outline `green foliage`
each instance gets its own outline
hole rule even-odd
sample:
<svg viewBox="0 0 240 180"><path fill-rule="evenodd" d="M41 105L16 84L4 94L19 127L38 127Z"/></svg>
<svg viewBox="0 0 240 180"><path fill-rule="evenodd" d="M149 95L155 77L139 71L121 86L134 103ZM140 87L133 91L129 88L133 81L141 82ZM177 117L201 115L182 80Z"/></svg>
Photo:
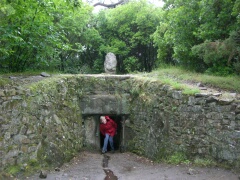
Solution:
<svg viewBox="0 0 240 180"><path fill-rule="evenodd" d="M185 88L182 92L183 94L190 95L194 95L201 92L200 91L199 89L191 88Z"/></svg>
<svg viewBox="0 0 240 180"><path fill-rule="evenodd" d="M5 18L1 18L1 24L0 33L4 35L0 37L0 61L1 63L0 68L10 72L23 71L27 69L48 69L52 70L60 68L62 71L66 65L66 62L69 58L71 53L75 55L82 50L82 46L78 42L83 29L89 21L89 13L91 9L86 6L83 9L80 1L46 0L40 1L27 0L25 1L4 1L0 10L0 14Z"/></svg>
<svg viewBox="0 0 240 180"><path fill-rule="evenodd" d="M138 66L141 66L137 63L139 63L137 58L132 56L124 60L123 65L124 63L125 70L129 73L134 71L135 70L141 68Z"/></svg>
<svg viewBox="0 0 240 180"><path fill-rule="evenodd" d="M166 0L165 2L163 18L160 20L160 24L153 36L155 45L158 47L158 63L165 63L183 66L186 68L200 72L209 71L206 72L221 75L226 75L238 72L234 66L239 62L239 35L235 38L233 38L232 32L239 32L239 24L238 11L240 6L238 1L226 0L222 1L208 0L199 0L195 1L191 0L180 0L176 1Z"/></svg>
<svg viewBox="0 0 240 180"><path fill-rule="evenodd" d="M161 68L150 73L145 75L145 76L156 77L161 80L164 80L166 84L167 83L171 85L171 83L176 82L180 83L180 85L182 81L183 85L185 81L189 81L191 83L196 83L200 82L203 84L208 85L208 86L222 89L231 91L240 92L240 86L239 81L240 83L240 77L238 76L229 76L225 77L209 75L204 74L194 73L190 71L187 71L181 68L169 66L164 66L163 70ZM193 94L199 92L191 88L186 87L186 89L182 92L185 94Z"/></svg>
<svg viewBox="0 0 240 180"><path fill-rule="evenodd" d="M240 75L240 62L236 62L232 64L234 65L233 66L237 75Z"/></svg>
<svg viewBox="0 0 240 180"><path fill-rule="evenodd" d="M167 158L167 162L173 164L181 164L179 163L189 164L190 162L187 158L186 154L182 152L175 152L175 153Z"/></svg>
<svg viewBox="0 0 240 180"><path fill-rule="evenodd" d="M240 31L238 32L235 31L231 33L230 37L226 39L223 41L217 41L213 42L209 41L208 40L201 44L193 46L192 50L193 54L197 55L198 56L202 59L203 59L206 64L208 64L209 67L206 72L209 74L220 75L226 76L227 75L232 74L235 69L235 73L239 74L238 64L240 61L239 56L240 58L240 40L239 42L240 35Z"/></svg>
<svg viewBox="0 0 240 180"><path fill-rule="evenodd" d="M6 78L1 77L0 80L0 87L4 87L6 85L10 83L10 80Z"/></svg>
<svg viewBox="0 0 240 180"><path fill-rule="evenodd" d="M187 157L185 153L183 152L173 152L175 153L168 152L165 148L161 148L163 149L159 150L158 155L157 153L155 161L158 162L162 161L165 162L172 164L190 164L191 162Z"/></svg>
<svg viewBox="0 0 240 180"><path fill-rule="evenodd" d="M152 5L143 0L141 1L133 1L128 3L106 11L100 12L97 21L97 28L104 40L104 43L102 44L100 49L103 55L109 52L113 52L117 55L118 63L118 72L122 73L136 71L151 71L155 67L156 53L156 49L153 45L152 37L151 36L154 32L159 22L159 17L161 13L161 9L157 9Z"/></svg>
<svg viewBox="0 0 240 180"><path fill-rule="evenodd" d="M7 167L6 171L9 175L10 174L14 176L20 172L21 170L21 166L19 165L14 165Z"/></svg>
<svg viewBox="0 0 240 180"><path fill-rule="evenodd" d="M142 72L145 71L149 72L163 64L177 65L198 72L224 76L231 74L240 74L240 47L239 34L240 20L239 16L240 0L224 0L220 1L212 0L165 0L164 8L158 8L144 0L138 0L131 1L115 8L103 10L96 14L92 13L93 8L79 0L70 1L60 0L43 0L39 1L31 0L26 0L12 1L2 0L0 3L0 71L5 73L10 72L22 72L28 70L60 71L66 73L99 73L103 72L103 64L106 53L111 52L115 53L118 61L117 70L118 73L128 73L138 71Z"/></svg>
<svg viewBox="0 0 240 180"><path fill-rule="evenodd" d="M194 161L194 164L198 166L204 167L215 166L216 164L216 162L214 160L210 159L203 158L205 159L200 158L196 158Z"/></svg>

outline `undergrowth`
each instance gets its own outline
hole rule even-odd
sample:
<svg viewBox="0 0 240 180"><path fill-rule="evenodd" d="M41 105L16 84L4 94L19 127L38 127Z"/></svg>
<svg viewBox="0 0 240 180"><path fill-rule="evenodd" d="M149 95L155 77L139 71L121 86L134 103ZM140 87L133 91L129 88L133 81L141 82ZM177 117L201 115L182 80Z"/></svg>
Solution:
<svg viewBox="0 0 240 180"><path fill-rule="evenodd" d="M191 72L180 68L174 67L166 67L164 68L160 68L151 72L152 73L147 74L147 76L157 77L157 78L166 82L168 82L168 80L163 80L166 79L171 79L172 82L183 84L186 81L194 83L198 83L200 82L205 85L208 86L215 88L219 88L223 90L238 92L240 92L240 76L235 75L224 77L220 76L216 76L203 74Z"/></svg>

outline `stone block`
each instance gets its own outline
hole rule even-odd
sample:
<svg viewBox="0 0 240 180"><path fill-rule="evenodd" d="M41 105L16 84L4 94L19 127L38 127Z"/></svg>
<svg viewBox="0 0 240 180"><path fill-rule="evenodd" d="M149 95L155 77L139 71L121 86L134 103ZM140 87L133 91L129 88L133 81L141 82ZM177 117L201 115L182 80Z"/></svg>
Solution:
<svg viewBox="0 0 240 180"><path fill-rule="evenodd" d="M21 100L23 98L20 96L12 96L12 100Z"/></svg>
<svg viewBox="0 0 240 180"><path fill-rule="evenodd" d="M240 114L237 114L236 116L236 120L240 120Z"/></svg>
<svg viewBox="0 0 240 180"><path fill-rule="evenodd" d="M22 147L21 145L21 151L24 153L28 153L28 146L23 145Z"/></svg>
<svg viewBox="0 0 240 180"><path fill-rule="evenodd" d="M5 94L3 90L0 90L0 97L1 97L5 96Z"/></svg>
<svg viewBox="0 0 240 180"><path fill-rule="evenodd" d="M172 93L172 97L175 99L179 99L178 100L182 99L182 92L180 91L175 91Z"/></svg>
<svg viewBox="0 0 240 180"><path fill-rule="evenodd" d="M32 146L28 147L28 153L35 152L37 150L37 146Z"/></svg>
<svg viewBox="0 0 240 180"><path fill-rule="evenodd" d="M14 135L14 140L15 144L21 144L25 142L29 142L25 139L27 139L27 136L19 134L15 136Z"/></svg>

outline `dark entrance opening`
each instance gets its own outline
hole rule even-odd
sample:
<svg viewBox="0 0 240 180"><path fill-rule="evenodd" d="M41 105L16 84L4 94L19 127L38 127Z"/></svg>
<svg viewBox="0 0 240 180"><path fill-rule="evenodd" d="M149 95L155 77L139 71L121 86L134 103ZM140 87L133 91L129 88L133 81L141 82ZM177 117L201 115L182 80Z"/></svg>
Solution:
<svg viewBox="0 0 240 180"><path fill-rule="evenodd" d="M117 123L117 132L113 139L114 143L114 146L115 150L119 150L120 148L122 136L122 116L118 115L109 115L109 117ZM101 149L102 149L104 142L104 134L103 136L100 132L100 143ZM108 142L108 149L106 150L110 151L111 150L110 145ZM99 118L100 120L100 115Z"/></svg>

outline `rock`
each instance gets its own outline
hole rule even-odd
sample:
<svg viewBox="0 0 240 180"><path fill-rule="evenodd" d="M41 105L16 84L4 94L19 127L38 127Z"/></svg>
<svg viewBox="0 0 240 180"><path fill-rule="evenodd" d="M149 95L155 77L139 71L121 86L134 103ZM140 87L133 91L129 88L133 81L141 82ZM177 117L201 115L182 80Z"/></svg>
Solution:
<svg viewBox="0 0 240 180"><path fill-rule="evenodd" d="M117 62L116 56L112 53L111 52L106 55L104 63L104 67L105 73L114 74L116 74L116 70Z"/></svg>
<svg viewBox="0 0 240 180"><path fill-rule="evenodd" d="M172 97L175 99L176 99L180 100L182 97L182 92L180 91L175 91L172 93Z"/></svg>
<svg viewBox="0 0 240 180"><path fill-rule="evenodd" d="M50 77L50 75L48 73L44 72L43 71L40 75L44 77Z"/></svg>
<svg viewBox="0 0 240 180"><path fill-rule="evenodd" d="M209 96L208 98L207 96L206 102L208 103L217 102L218 100L219 99L213 96Z"/></svg>
<svg viewBox="0 0 240 180"><path fill-rule="evenodd" d="M200 87L204 87L204 85L200 82L196 84L198 85L196 86Z"/></svg>
<svg viewBox="0 0 240 180"><path fill-rule="evenodd" d="M223 94L221 93L214 93L213 96L221 96Z"/></svg>
<svg viewBox="0 0 240 180"><path fill-rule="evenodd" d="M196 175L197 173L197 171L193 169L189 168L188 171L188 173L186 174L192 175Z"/></svg>
<svg viewBox="0 0 240 180"><path fill-rule="evenodd" d="M44 179L48 178L47 177L47 175L46 171L42 170L41 169L39 176L39 178Z"/></svg>
<svg viewBox="0 0 240 180"><path fill-rule="evenodd" d="M17 77L11 76L9 76L9 79L17 79Z"/></svg>
<svg viewBox="0 0 240 180"><path fill-rule="evenodd" d="M207 90L207 88L205 87L199 87L200 90Z"/></svg>
<svg viewBox="0 0 240 180"><path fill-rule="evenodd" d="M207 93L197 93L196 92L195 97L206 97L210 95Z"/></svg>
<svg viewBox="0 0 240 180"><path fill-rule="evenodd" d="M57 167L56 166L55 171L59 172L60 170L61 169Z"/></svg>

